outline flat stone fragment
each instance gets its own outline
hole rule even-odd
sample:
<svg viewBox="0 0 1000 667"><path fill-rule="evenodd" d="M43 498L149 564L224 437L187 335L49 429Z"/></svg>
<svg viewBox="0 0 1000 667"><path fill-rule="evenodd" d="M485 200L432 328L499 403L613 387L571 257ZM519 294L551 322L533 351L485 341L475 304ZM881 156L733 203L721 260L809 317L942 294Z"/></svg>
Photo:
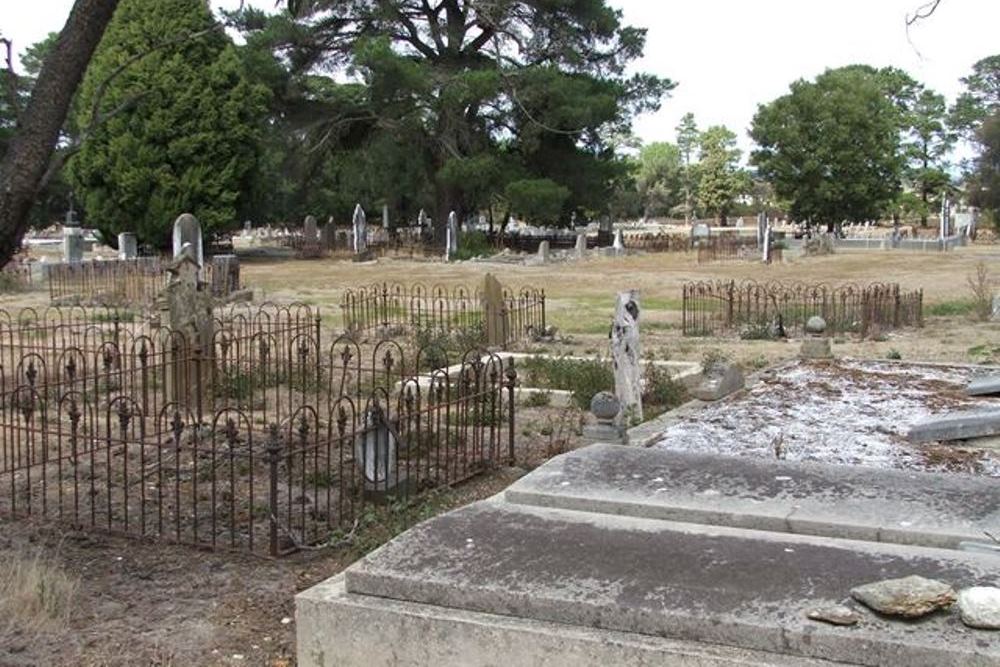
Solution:
<svg viewBox="0 0 1000 667"><path fill-rule="evenodd" d="M954 589L946 583L914 575L902 578L885 580L857 587L851 590L852 597L874 610L884 614L909 618L918 618L947 607L954 603L956 599Z"/></svg>
<svg viewBox="0 0 1000 667"><path fill-rule="evenodd" d="M973 628L983 629L1000 630L1000 588L992 587L972 587L962 590L959 594L958 601L962 622Z"/></svg>
<svg viewBox="0 0 1000 667"><path fill-rule="evenodd" d="M743 388L745 384L745 379L741 370L736 366L729 364L724 364L712 368L706 371L704 380L692 391L692 395L699 400L706 401L716 401Z"/></svg>
<svg viewBox="0 0 1000 667"><path fill-rule="evenodd" d="M811 620L819 621L841 626L853 626L860 622L861 616L853 610L843 605L832 606L814 609L807 612L807 617Z"/></svg>
<svg viewBox="0 0 1000 667"><path fill-rule="evenodd" d="M966 391L968 395L973 396L995 395L1000 394L1000 375L993 375L974 378L967 387Z"/></svg>
<svg viewBox="0 0 1000 667"><path fill-rule="evenodd" d="M907 435L909 441L915 443L960 440L996 435L1000 435L1000 409L978 409L928 418L913 425Z"/></svg>

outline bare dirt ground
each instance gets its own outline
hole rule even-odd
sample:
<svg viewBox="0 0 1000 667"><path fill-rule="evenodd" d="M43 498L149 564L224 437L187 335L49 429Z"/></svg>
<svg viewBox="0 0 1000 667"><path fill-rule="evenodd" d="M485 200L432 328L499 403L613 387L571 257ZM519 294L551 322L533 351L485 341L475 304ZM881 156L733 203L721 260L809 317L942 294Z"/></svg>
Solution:
<svg viewBox="0 0 1000 667"><path fill-rule="evenodd" d="M372 547L425 517L498 492L524 471L550 455L577 445L578 414L547 408L519 411L518 440L530 453L517 469L502 469L431 497L392 521L364 526L353 545L272 561L228 553L208 553L186 548L70 532L44 523L0 523L0 562L34 564L38 567L13 569L22 580L21 595L46 602L35 606L0 600L0 665L289 665L294 663L293 594L337 572ZM681 283L691 279L743 279L818 282L899 282L904 289L924 289L926 326L867 340L846 337L835 339L834 354L864 359L901 359L979 363L1000 361L1000 324L973 322L967 314L930 315L955 311L972 297L966 282L980 260L1000 269L1000 246L983 246L946 253L912 254L862 252L791 261L770 268L756 263L697 265L694 254L654 254L534 266L494 262L455 263L385 259L371 263L325 260L243 259L244 283L259 290L258 298L279 301L301 300L319 308L327 323L340 325L339 301L346 288L384 282L475 286L490 271L509 287L528 285L546 289L548 321L561 329L558 341L529 347L536 351L606 355L608 326L617 289L640 289L644 354L658 358L699 361L707 351L717 350L751 370L796 356L796 342L742 340L735 338L688 339L681 336ZM48 296L41 289L0 297L0 307L45 306Z"/></svg>

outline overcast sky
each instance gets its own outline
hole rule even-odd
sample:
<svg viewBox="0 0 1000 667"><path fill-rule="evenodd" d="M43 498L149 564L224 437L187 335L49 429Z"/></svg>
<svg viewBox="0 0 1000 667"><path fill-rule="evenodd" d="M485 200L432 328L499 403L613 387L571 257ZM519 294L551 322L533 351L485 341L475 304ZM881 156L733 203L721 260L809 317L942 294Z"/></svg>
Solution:
<svg viewBox="0 0 1000 667"><path fill-rule="evenodd" d="M701 128L721 123L738 133L743 150L751 147L746 132L758 105L784 94L792 80L813 77L827 68L856 63L899 67L952 101L962 87L958 79L968 73L976 60L1000 52L997 28L1000 24L1000 0L943 0L933 17L911 27L908 42L904 17L926 0L653 0L609 0L623 9L628 23L649 28L646 55L638 68L669 78L680 84L658 113L639 118L634 129L643 141L672 140L680 116L693 111ZM62 27L73 0L0 0L0 33L14 40L17 51ZM212 0L215 7L235 7L239 0ZM255 6L274 8L273 0L250 0Z"/></svg>

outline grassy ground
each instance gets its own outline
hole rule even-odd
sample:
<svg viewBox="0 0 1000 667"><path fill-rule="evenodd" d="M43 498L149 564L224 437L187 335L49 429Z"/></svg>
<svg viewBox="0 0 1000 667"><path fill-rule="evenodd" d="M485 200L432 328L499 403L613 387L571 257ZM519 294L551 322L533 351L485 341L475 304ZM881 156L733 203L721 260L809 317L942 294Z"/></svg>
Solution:
<svg viewBox="0 0 1000 667"><path fill-rule="evenodd" d="M290 665L294 654L293 594L341 570L360 554L422 518L499 492L524 470L501 469L455 489L428 497L417 507L390 521L371 519L348 548L301 555L276 562L72 532L28 522L5 523L0 531L0 577L0 665L67 664L100 665L111 664ZM392 282L474 286L490 271L506 285L545 288L549 321L561 330L556 342L529 347L534 351L606 355L608 328L616 291L632 287L640 291L644 353L655 357L697 361L714 350L753 369L797 355L796 342L682 338L680 331L681 283L691 279L742 279L840 283L848 280L898 282L905 289L924 289L926 327L890 333L878 340L836 339L834 349L838 356L934 360L976 363L1000 362L1000 325L972 321L969 304L972 295L966 281L981 260L1000 269L1000 247L984 246L944 254L846 253L767 267L757 264L696 265L694 255L664 254L529 266L482 262L444 263L386 259L364 264L329 260L244 259L244 283L259 290L259 298L277 301L300 300L319 307L329 325L340 325L339 301L345 289L377 282ZM523 469L577 444L581 413L538 407L520 413L517 436L532 452ZM0 306L10 309L25 305L44 306L48 301L40 286L37 290L0 296Z"/></svg>

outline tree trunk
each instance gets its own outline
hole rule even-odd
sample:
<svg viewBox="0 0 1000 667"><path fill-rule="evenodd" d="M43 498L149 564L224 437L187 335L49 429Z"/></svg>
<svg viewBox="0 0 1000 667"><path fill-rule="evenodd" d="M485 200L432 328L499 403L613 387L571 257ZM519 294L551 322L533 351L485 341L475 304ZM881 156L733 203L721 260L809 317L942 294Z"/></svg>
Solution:
<svg viewBox="0 0 1000 667"><path fill-rule="evenodd" d="M27 106L23 113L7 152L0 164L0 267L9 261L27 229L30 212L40 188L66 118L71 100L84 75L90 60L118 4L118 0L77 0L52 52L45 60Z"/></svg>

